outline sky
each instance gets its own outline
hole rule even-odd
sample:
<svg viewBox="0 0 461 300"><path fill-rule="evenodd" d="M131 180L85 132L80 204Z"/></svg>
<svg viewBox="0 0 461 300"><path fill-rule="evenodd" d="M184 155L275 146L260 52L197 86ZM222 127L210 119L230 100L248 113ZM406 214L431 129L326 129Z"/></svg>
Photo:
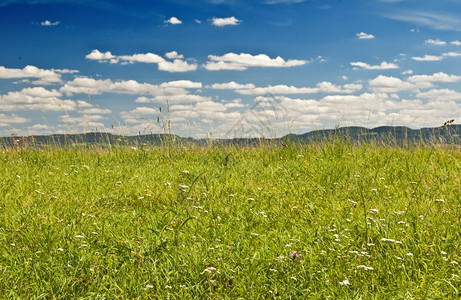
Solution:
<svg viewBox="0 0 461 300"><path fill-rule="evenodd" d="M171 133L192 138L279 137L289 133L301 134L309 131L348 126L407 126L411 128L436 127L451 119L458 123L461 105L461 0L239 0L139 0L135 1L83 0L0 0L0 136L100 132L128 135L159 133Z"/></svg>

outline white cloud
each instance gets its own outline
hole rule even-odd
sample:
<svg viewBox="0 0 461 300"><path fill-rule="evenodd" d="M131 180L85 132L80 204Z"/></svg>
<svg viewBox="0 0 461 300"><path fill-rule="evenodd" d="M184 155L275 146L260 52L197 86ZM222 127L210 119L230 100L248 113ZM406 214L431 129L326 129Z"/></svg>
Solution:
<svg viewBox="0 0 461 300"><path fill-rule="evenodd" d="M461 56L461 53L459 52L445 52L447 53L443 53L439 56L429 55L425 55L422 57L412 57L413 60L418 61L440 61L448 57L456 57Z"/></svg>
<svg viewBox="0 0 461 300"><path fill-rule="evenodd" d="M362 62L351 62L350 64L357 68L353 68L354 70L358 70L360 68L370 70L381 70L396 69L400 67L398 65L393 63L389 63L384 61L379 65L370 65L366 63Z"/></svg>
<svg viewBox="0 0 461 300"><path fill-rule="evenodd" d="M176 51L170 51L172 52L168 52L165 54L165 58L166 57L170 59L182 59L185 57L182 55L178 54L178 52Z"/></svg>
<svg viewBox="0 0 461 300"><path fill-rule="evenodd" d="M380 75L377 77L369 81L369 86L372 91L376 93L395 93L399 91L406 90L413 90L417 88L411 83L403 81L399 78Z"/></svg>
<svg viewBox="0 0 461 300"><path fill-rule="evenodd" d="M342 86L335 85L330 82L323 81L323 82L318 83L317 86L318 87L320 92L331 93L352 93L357 91L363 88L362 84L347 84L342 87Z"/></svg>
<svg viewBox="0 0 461 300"><path fill-rule="evenodd" d="M236 94L237 93L244 95L254 95L277 94L310 94L319 92L319 88L313 88L307 87L299 88L294 86L280 85L270 86L265 87L258 87L250 90L248 89L236 90Z"/></svg>
<svg viewBox="0 0 461 300"><path fill-rule="evenodd" d="M211 21L213 26L221 27L226 26L235 26L241 23L242 21L237 19L233 16L231 17L225 18L221 18L213 17Z"/></svg>
<svg viewBox="0 0 461 300"><path fill-rule="evenodd" d="M250 83L248 84L240 84L233 81L225 83L223 83L218 84L218 83L213 84L210 86L206 86L207 88L214 89L231 89L235 90L239 89L254 89L255 87L255 85Z"/></svg>
<svg viewBox="0 0 461 300"><path fill-rule="evenodd" d="M280 85L253 88L249 89L237 89L235 92L239 94L246 95L262 95L271 94L275 95L282 94L286 95L289 94L312 94L321 92L328 93L352 93L358 91L364 87L360 84L347 84L343 86L334 85L330 82L323 81L317 84L316 88L308 87L303 87L299 88L294 86Z"/></svg>
<svg viewBox="0 0 461 300"><path fill-rule="evenodd" d="M176 59L172 62L168 61L163 61L158 63L158 69L163 71L172 72L182 72L195 71L197 68L197 64L193 63L191 64L186 61L180 60L181 59Z"/></svg>
<svg viewBox="0 0 461 300"><path fill-rule="evenodd" d="M445 57L457 57L461 56L461 52L446 52L448 53L443 53L442 56Z"/></svg>
<svg viewBox="0 0 461 300"><path fill-rule="evenodd" d="M401 73L403 75L409 75L413 74L413 70L409 69L410 70L407 70Z"/></svg>
<svg viewBox="0 0 461 300"><path fill-rule="evenodd" d="M89 108L87 109L79 110L79 113L86 114L109 114L113 112L109 109L93 108Z"/></svg>
<svg viewBox="0 0 461 300"><path fill-rule="evenodd" d="M133 124L144 123L146 122L151 124L149 125L151 126L156 123L156 118L161 115L159 109L155 108L147 107L137 107L133 110L119 113L122 119L123 119L125 123L129 124Z"/></svg>
<svg viewBox="0 0 461 300"><path fill-rule="evenodd" d="M461 31L461 22L458 16L448 14L448 13L429 12L423 11L414 11L409 10L396 13L388 14L385 16L391 19L403 21L408 22L422 26L424 26L438 30L450 30Z"/></svg>
<svg viewBox="0 0 461 300"><path fill-rule="evenodd" d="M22 69L6 68L0 65L0 79L5 79L28 78L37 78L37 80L33 81L32 80L32 84L39 85L47 85L61 83L62 81L62 74L73 73L79 72L75 70L62 69L64 70L56 69L49 69L51 70L41 69L31 65L28 65Z"/></svg>
<svg viewBox="0 0 461 300"><path fill-rule="evenodd" d="M96 49L94 49L91 53L85 56L86 59L92 60L103 61L107 61L111 59L113 59L116 57L109 51L103 53Z"/></svg>
<svg viewBox="0 0 461 300"><path fill-rule="evenodd" d="M449 43L453 45L460 46L461 45L461 41L455 40L456 41L452 41Z"/></svg>
<svg viewBox="0 0 461 300"><path fill-rule="evenodd" d="M108 118L98 115L93 115L95 114L89 115L84 115L76 117L73 117L68 114L59 117L60 121L60 123L67 124L71 124L73 128L80 127L84 131L88 131L89 129L87 128L103 128L106 126L100 121L102 121Z"/></svg>
<svg viewBox="0 0 461 300"><path fill-rule="evenodd" d="M185 80L175 81L163 83L160 85L156 85L145 83L140 83L134 80L131 80L114 82L109 79L101 80L102 79L97 80L85 77L78 77L71 81L67 82L59 91L68 95L83 93L81 94L97 94L106 93L150 95L156 96L159 95L164 95L187 94L188 92L185 88L197 88L201 87L201 83L198 83Z"/></svg>
<svg viewBox="0 0 461 300"><path fill-rule="evenodd" d="M359 32L361 33L357 33L356 36L360 39L374 39L375 37L374 35L365 33L363 32Z"/></svg>
<svg viewBox="0 0 461 300"><path fill-rule="evenodd" d="M197 102L210 101L211 97L192 94L177 94L173 95L162 95L156 96L152 98L142 97L138 97L136 100L137 103L165 103L167 102L171 104L184 103Z"/></svg>
<svg viewBox="0 0 461 300"><path fill-rule="evenodd" d="M177 53L176 51L168 52L164 55L169 59L173 59L173 61L169 61L158 55L153 53L149 53L128 55L123 55L117 56L113 55L110 51L103 53L96 49L86 56L85 55L86 59L95 60L102 63L108 63L106 62L115 63L127 64L140 63L153 63L158 65L158 69L162 71L173 72L182 72L195 71L197 68L197 64L182 60L184 56Z"/></svg>
<svg viewBox="0 0 461 300"><path fill-rule="evenodd" d="M124 62L133 63L137 62L142 63L159 63L165 61L162 57L156 54L152 53L146 53L144 54L124 55L115 57L114 56L115 60Z"/></svg>
<svg viewBox="0 0 461 300"><path fill-rule="evenodd" d="M161 88L175 88L194 89L198 89L202 88L202 83L200 82L195 82L188 80L176 80L178 81L173 81L165 82L161 84L160 85Z"/></svg>
<svg viewBox="0 0 461 300"><path fill-rule="evenodd" d="M447 101L460 101L461 99L461 93L448 89L433 89L426 92L418 93L415 97L429 99L432 101L438 101L442 102Z"/></svg>
<svg viewBox="0 0 461 300"><path fill-rule="evenodd" d="M92 114L90 115L84 115L76 117L73 117L69 115L64 115L59 117L61 121L61 122L70 123L85 123L94 121L98 121L106 119L107 118L96 114Z"/></svg>
<svg viewBox="0 0 461 300"><path fill-rule="evenodd" d="M433 40L435 39L429 39L424 42L427 44L435 45L442 46L440 45L444 45L448 44L446 42L439 39Z"/></svg>
<svg viewBox="0 0 461 300"><path fill-rule="evenodd" d="M254 55L243 53L238 54L232 53L228 53L222 56L209 55L208 57L209 61L204 65L203 65L205 69L212 71L219 70L245 70L249 67L291 67L303 65L309 62L305 60L285 60L279 56L273 59L268 56L264 54Z"/></svg>
<svg viewBox="0 0 461 300"><path fill-rule="evenodd" d="M441 61L443 58L443 56L426 55L422 56L424 57L412 57L413 60L418 61Z"/></svg>
<svg viewBox="0 0 461 300"><path fill-rule="evenodd" d="M60 24L60 21L50 22L52 21L47 20L40 23L41 26L56 26Z"/></svg>
<svg viewBox="0 0 461 300"><path fill-rule="evenodd" d="M453 75L449 75L445 73L441 72L440 72L429 75L416 75L412 76L407 79L410 82L416 83L427 82L445 82L443 83L457 82L461 81L461 76Z"/></svg>
<svg viewBox="0 0 461 300"><path fill-rule="evenodd" d="M76 109L76 102L69 100L63 100L59 99L62 95L58 90L48 90L42 87L34 87L32 88L26 88L20 91L13 92L9 92L5 95L1 95L0 100L0 111L36 110L47 111L68 111Z"/></svg>
<svg viewBox="0 0 461 300"><path fill-rule="evenodd" d="M0 113L0 127L6 127L13 123L16 124L20 124L32 121L30 119L19 116L15 114L8 115Z"/></svg>
<svg viewBox="0 0 461 300"><path fill-rule="evenodd" d="M165 23L175 25L182 24L182 21L175 17L171 17L170 19L164 21Z"/></svg>

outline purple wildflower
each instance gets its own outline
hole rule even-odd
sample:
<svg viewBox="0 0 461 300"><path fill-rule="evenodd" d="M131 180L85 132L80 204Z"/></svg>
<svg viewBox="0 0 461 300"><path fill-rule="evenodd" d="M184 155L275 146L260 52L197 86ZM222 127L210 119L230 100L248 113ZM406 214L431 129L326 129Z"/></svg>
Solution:
<svg viewBox="0 0 461 300"><path fill-rule="evenodd" d="M294 260L299 257L301 257L301 255L296 253L297 252L295 252L291 254L291 256L293 259Z"/></svg>

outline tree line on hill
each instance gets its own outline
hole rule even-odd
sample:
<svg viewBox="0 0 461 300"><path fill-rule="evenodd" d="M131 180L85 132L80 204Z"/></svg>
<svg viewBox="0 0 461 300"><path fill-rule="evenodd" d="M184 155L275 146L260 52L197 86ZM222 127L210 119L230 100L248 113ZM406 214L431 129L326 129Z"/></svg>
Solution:
<svg viewBox="0 0 461 300"><path fill-rule="evenodd" d="M403 126L383 126L370 129L357 126L341 127L333 129L317 130L301 134L290 134L277 138L253 138L201 139L186 138L171 134L148 134L132 136L117 135L105 132L94 132L79 134L61 134L26 136L20 136L12 135L8 137L0 137L0 145L9 147L14 146L82 146L97 145L103 147L109 147L115 145L122 145L140 147L147 145L195 144L204 145L217 143L241 145L256 145L263 142L272 142L285 145L289 143L304 144L327 141L335 138L339 138L352 143L372 143L390 145L429 144L461 144L461 125L457 125L451 120L440 127L413 129Z"/></svg>

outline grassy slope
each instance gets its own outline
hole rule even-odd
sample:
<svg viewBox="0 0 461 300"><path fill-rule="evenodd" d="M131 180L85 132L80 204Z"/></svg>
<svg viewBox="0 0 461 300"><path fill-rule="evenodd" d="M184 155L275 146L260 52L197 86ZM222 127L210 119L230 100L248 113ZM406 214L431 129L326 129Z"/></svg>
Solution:
<svg viewBox="0 0 461 300"><path fill-rule="evenodd" d="M253 148L214 147L169 149L165 148L93 150L52 149L47 151L3 149L0 155L0 298L141 298L232 298L253 299L266 297L327 299L348 298L457 298L460 294L460 279L461 153L459 149L421 147L409 149L366 146L353 147L338 141L319 145L286 148L265 146ZM293 259L292 253L302 255Z"/></svg>

